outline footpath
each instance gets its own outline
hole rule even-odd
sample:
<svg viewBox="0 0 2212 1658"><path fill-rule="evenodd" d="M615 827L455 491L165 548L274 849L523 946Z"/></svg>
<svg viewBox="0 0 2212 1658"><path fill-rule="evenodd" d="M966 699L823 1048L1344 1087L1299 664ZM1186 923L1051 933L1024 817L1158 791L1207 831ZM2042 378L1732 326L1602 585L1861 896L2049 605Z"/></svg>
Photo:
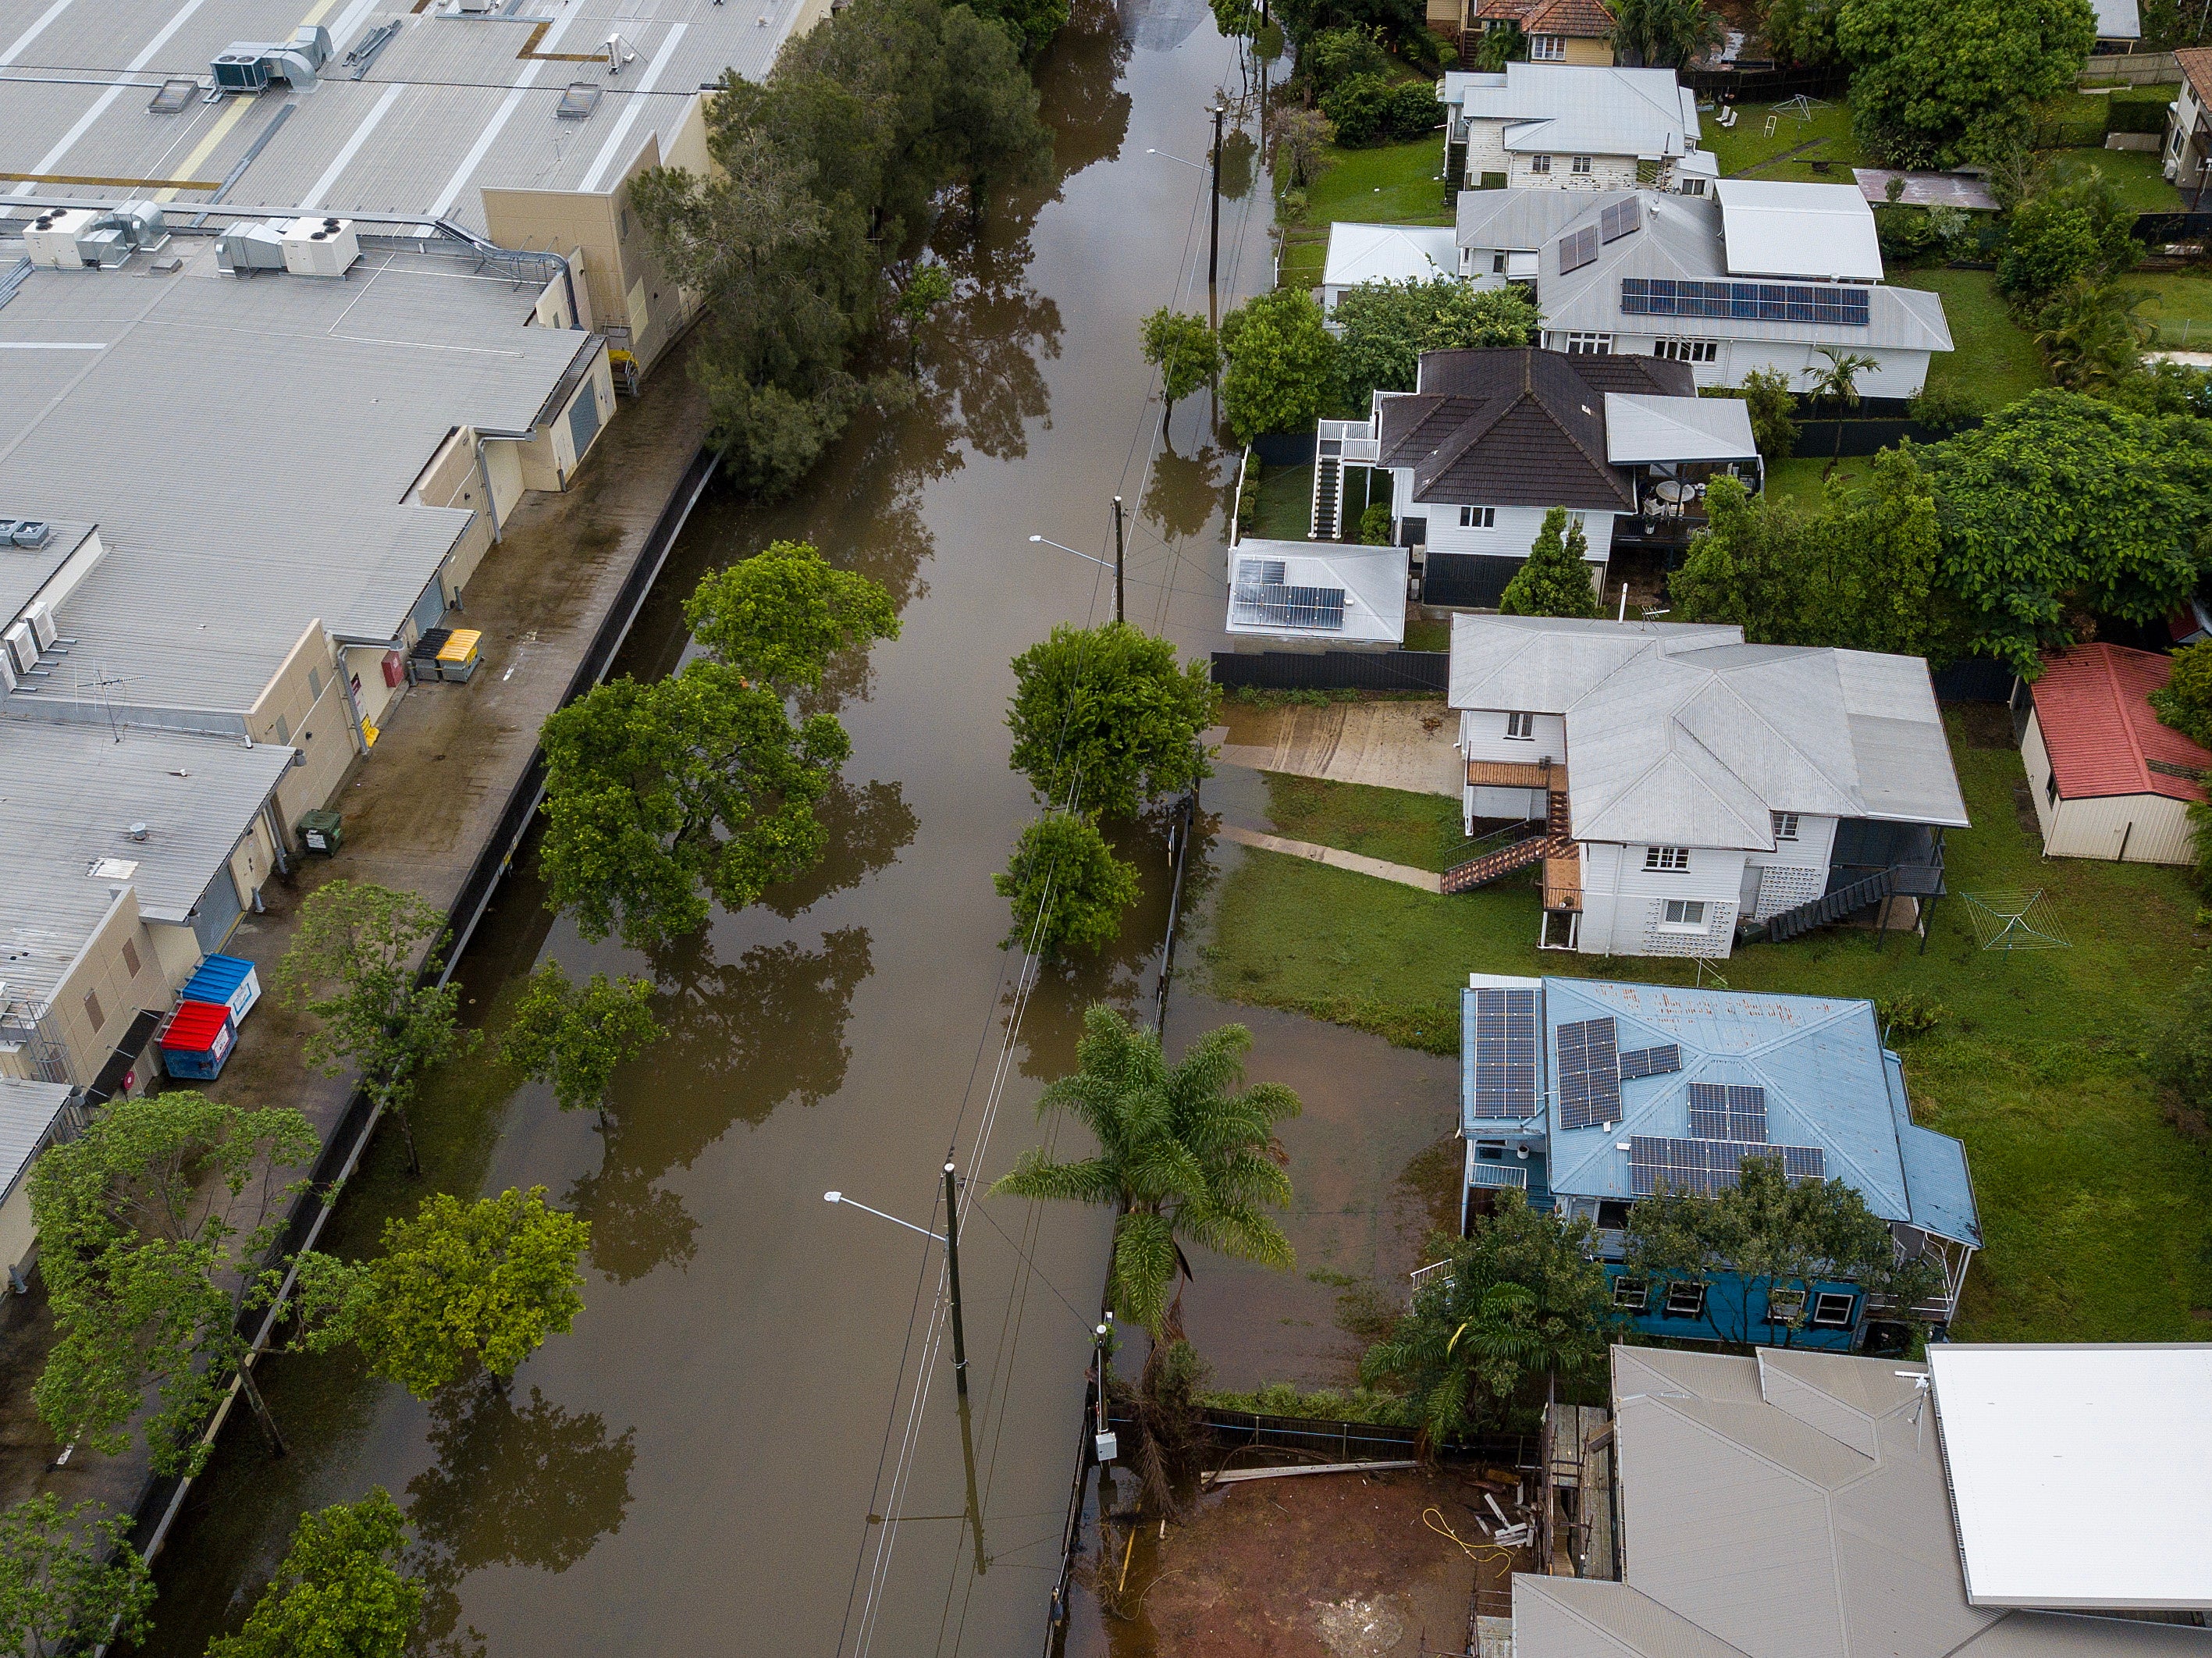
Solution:
<svg viewBox="0 0 2212 1658"><path fill-rule="evenodd" d="M304 1065L301 1023L266 992L292 937L301 901L325 882L345 878L412 891L456 914L455 957L490 894L489 874L528 827L542 723L564 700L588 659L600 675L648 586L644 567L663 557L702 482L696 463L707 427L706 406L678 349L607 428L568 492L531 498L513 514L449 621L483 631L483 664L469 683L417 685L393 709L371 757L358 757L330 804L343 814L343 849L331 859L291 853L292 870L264 888L264 913L246 913L224 950L254 962L265 991L211 1096L246 1106L292 1106L307 1114L325 1147L320 1179L343 1178L362 1121L352 1077L326 1078ZM51 1490L67 1505L90 1497L139 1517L139 1546L156 1548L184 1493L178 1482L152 1479L142 1444L113 1459L79 1449L58 1468L61 1447L37 1418L30 1396L54 1333L41 1279L27 1295L0 1298L0 1509ZM307 1218L320 1201L310 1193L297 1213Z"/></svg>

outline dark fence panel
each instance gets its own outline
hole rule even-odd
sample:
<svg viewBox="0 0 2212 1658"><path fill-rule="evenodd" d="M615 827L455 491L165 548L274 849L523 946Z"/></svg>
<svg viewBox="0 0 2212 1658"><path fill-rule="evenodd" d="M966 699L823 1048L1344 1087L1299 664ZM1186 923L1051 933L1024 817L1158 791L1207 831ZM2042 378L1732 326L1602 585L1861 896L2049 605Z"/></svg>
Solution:
<svg viewBox="0 0 2212 1658"><path fill-rule="evenodd" d="M1848 90L1849 70L1834 68L1805 69L1771 67L1762 69L1677 71L1680 79L1692 88L1700 99L1718 99L1729 101L1772 102L1802 94L1815 98L1840 98Z"/></svg>
<svg viewBox="0 0 2212 1658"><path fill-rule="evenodd" d="M1346 652L1304 653L1269 652L1253 653L1216 652L1212 658L1213 683L1226 689L1355 689L1443 692L1448 685L1449 653L1393 650L1366 653Z"/></svg>
<svg viewBox="0 0 2212 1658"><path fill-rule="evenodd" d="M1969 657L1930 672L1936 695L1941 701L2007 702L2010 700L2014 675L2010 666L1987 657Z"/></svg>
<svg viewBox="0 0 2212 1658"><path fill-rule="evenodd" d="M1929 426L1909 420L1885 419L1802 421L1794 454L1798 458L1825 459L1838 453L1846 457L1869 457L1905 439L1922 444L1938 443L1955 434L1952 429ZM1980 426L1982 418L1974 416L1963 422L1960 429Z"/></svg>
<svg viewBox="0 0 2212 1658"><path fill-rule="evenodd" d="M1430 552L1425 562L1423 602L1435 605L1495 609L1511 580L1526 561L1522 558Z"/></svg>
<svg viewBox="0 0 2212 1658"><path fill-rule="evenodd" d="M2212 235L2212 210L2175 213L2155 213L2138 215L2130 233L2136 240L2153 246L2203 240Z"/></svg>
<svg viewBox="0 0 2212 1658"><path fill-rule="evenodd" d="M1420 1431L1415 1427L1293 1418L1210 1407L1203 1412L1206 1430L1216 1446L1224 1450L1255 1445L1310 1453L1334 1461L1389 1461L1414 1458ZM1444 1455L1518 1469L1534 1469L1540 1466L1540 1441L1533 1435L1485 1434L1447 1442L1440 1448ZM1135 1424L1116 1415L1109 1425L1126 1431L1127 1443L1135 1444Z"/></svg>
<svg viewBox="0 0 2212 1658"><path fill-rule="evenodd" d="M1316 459L1318 434L1310 430L1304 433L1263 434L1255 437L1251 446L1257 459L1266 466L1293 467L1312 464Z"/></svg>

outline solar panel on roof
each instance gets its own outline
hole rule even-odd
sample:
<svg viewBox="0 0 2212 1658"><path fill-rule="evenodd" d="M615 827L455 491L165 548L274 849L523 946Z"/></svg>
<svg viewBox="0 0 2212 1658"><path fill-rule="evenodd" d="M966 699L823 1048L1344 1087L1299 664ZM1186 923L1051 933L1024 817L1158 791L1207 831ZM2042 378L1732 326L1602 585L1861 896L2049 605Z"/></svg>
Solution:
<svg viewBox="0 0 2212 1658"><path fill-rule="evenodd" d="M1521 1119L1534 1115L1537 1108L1536 1083L1537 1043L1536 993L1534 989L1485 988L1474 990L1474 1116L1492 1119Z"/></svg>
<svg viewBox="0 0 2212 1658"><path fill-rule="evenodd" d="M1559 1068L1559 1094L1563 1129L1576 1129L1617 1121L1620 1118L1615 1023L1611 1017L1562 1023L1556 1033Z"/></svg>
<svg viewBox="0 0 2212 1658"><path fill-rule="evenodd" d="M1780 1160L1785 1178L1793 1184L1826 1177L1823 1151L1814 1147L1776 1147L1743 1141L1634 1136L1631 1139L1631 1191L1633 1197L1649 1197L1664 1190L1707 1196L1736 1187L1745 1157L1758 1157Z"/></svg>
<svg viewBox="0 0 2212 1658"><path fill-rule="evenodd" d="M1678 1045L1667 1044L1639 1049L1622 1051L1619 1055L1619 1077L1624 1081L1674 1072L1680 1070L1680 1052Z"/></svg>
<svg viewBox="0 0 2212 1658"><path fill-rule="evenodd" d="M1601 242L1608 244L1639 229L1641 226L1640 203L1637 198L1632 197L1626 201L1604 209L1601 216L1600 231Z"/></svg>
<svg viewBox="0 0 2212 1658"><path fill-rule="evenodd" d="M1240 577L1232 593L1232 612L1235 621L1249 625L1279 626L1340 631L1345 627L1346 593L1343 588L1287 585ZM1248 571L1261 560L1242 560L1239 571ZM1274 562L1272 568L1279 573L1283 566Z"/></svg>
<svg viewBox="0 0 2212 1658"><path fill-rule="evenodd" d="M1560 274L1567 274L1595 261L1601 243L1598 227L1589 227L1559 238Z"/></svg>
<svg viewBox="0 0 2212 1658"><path fill-rule="evenodd" d="M1870 301L1867 288L1846 285L1772 284L1736 282L1622 278L1620 308L1626 314L1741 319L1753 320L1810 323L1852 327L1870 327Z"/></svg>
<svg viewBox="0 0 2212 1658"><path fill-rule="evenodd" d="M1765 1095L1762 1086L1692 1083L1687 1089L1691 1137L1698 1139L1765 1144L1767 1139Z"/></svg>

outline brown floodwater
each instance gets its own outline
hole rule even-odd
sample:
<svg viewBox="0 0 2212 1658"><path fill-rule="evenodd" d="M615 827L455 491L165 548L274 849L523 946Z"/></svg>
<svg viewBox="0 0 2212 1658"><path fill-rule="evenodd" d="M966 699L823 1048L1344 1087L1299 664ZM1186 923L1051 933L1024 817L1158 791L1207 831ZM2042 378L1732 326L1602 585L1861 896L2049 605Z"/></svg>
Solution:
<svg viewBox="0 0 2212 1658"><path fill-rule="evenodd" d="M1239 73L1202 0L1084 6L1038 72L1058 155L1052 185L941 226L934 247L957 276L957 300L926 331L915 405L859 424L790 503L765 513L711 499L687 530L621 670L665 672L686 647L677 605L699 575L781 536L804 537L893 590L903 631L827 689L854 745L821 869L659 959L580 941L519 873L461 967L475 1017L486 1020L534 962L653 976L666 1040L617 1078L606 1133L533 1087L508 1090L482 1060L439 1083L416 1114L434 1179L466 1189L542 1184L593 1224L584 1314L521 1368L509 1392L462 1386L424 1406L337 1359L274 1358L264 1373L294 1453L271 1462L250 1431L230 1432L161 1559L155 1653L191 1655L244 1616L302 1509L389 1488L410 1518L431 1649L454 1653L1029 1654L1042 1642L1109 1218L981 1201L963 1236L972 1400L964 1424L932 1324L938 1271L933 1245L821 1195L828 1188L929 1224L948 1145L965 1172L988 1181L1039 1136L1032 1106L1043 1080L1069 1067L1082 1007L1100 996L1150 1011L1168 887L1164 828L1130 832L1146 889L1119 948L1079 972L1043 975L1011 1037L1014 961L1000 948L1007 914L989 884L1032 805L1006 761L1009 659L1057 624L1110 615L1111 578L1030 535L1111 556L1110 497L1130 500L1129 616L1196 654L1221 643L1222 514L1237 465L1201 395L1179 408L1167 443L1137 346L1137 319L1164 303L1206 309L1204 173L1170 158L1203 155L1214 90ZM1271 282L1266 187L1244 147L1234 152L1222 217L1222 306ZM382 1145L337 1222L342 1248L371 1248L379 1219L416 1198Z"/></svg>

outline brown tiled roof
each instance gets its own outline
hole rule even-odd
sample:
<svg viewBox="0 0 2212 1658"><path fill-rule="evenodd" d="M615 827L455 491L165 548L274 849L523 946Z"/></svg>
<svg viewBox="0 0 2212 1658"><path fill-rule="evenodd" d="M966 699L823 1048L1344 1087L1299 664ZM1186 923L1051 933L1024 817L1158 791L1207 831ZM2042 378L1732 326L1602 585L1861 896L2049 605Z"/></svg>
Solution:
<svg viewBox="0 0 2212 1658"><path fill-rule="evenodd" d="M1635 511L1633 488L1624 473L1607 461L1602 409L1606 392L1668 396L1695 396L1693 376L1686 365L1646 356L1579 356L1535 349L1481 349L1425 353L1416 393L1384 399L1380 426L1381 460L1384 466L1412 468L1416 501Z"/></svg>
<svg viewBox="0 0 2212 1658"><path fill-rule="evenodd" d="M1482 0L1475 14L1482 21L1516 21L1526 34L1547 34L1574 38L1608 39L1614 29L1614 17L1601 0Z"/></svg>
<svg viewBox="0 0 2212 1658"><path fill-rule="evenodd" d="M2200 101L2208 101L2208 93L2212 93L2212 47L2195 47L2177 51L2174 54L2181 73L2196 91Z"/></svg>

